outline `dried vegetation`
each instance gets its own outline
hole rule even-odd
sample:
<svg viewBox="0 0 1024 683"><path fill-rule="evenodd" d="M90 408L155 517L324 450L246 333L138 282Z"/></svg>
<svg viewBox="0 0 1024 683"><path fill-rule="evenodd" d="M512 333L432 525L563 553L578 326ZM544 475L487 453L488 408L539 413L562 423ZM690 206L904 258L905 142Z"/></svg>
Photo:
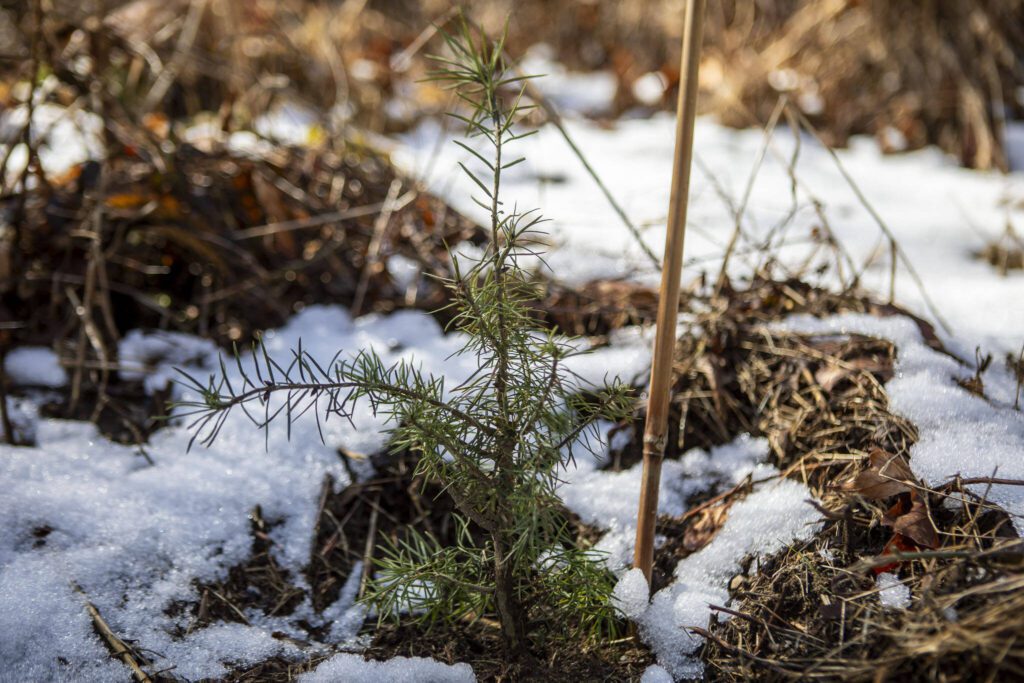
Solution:
<svg viewBox="0 0 1024 683"><path fill-rule="evenodd" d="M1024 549L1007 513L964 488L967 483L956 479L939 489L924 487L913 475L906 461L918 435L915 426L889 409L884 382L891 377L898 350L888 341L857 335L798 335L771 328L767 324L795 312L821 316L845 312L907 316L902 310L853 294L831 294L793 280L783 282L763 279L742 291L732 291L695 318L697 333L682 336L677 353L676 407L671 420L674 452L726 443L742 432L767 437L773 462L784 475L804 482L818 500L826 525L811 541L749 564L731 583L732 605L712 607L719 614L709 630L694 629L708 639L703 651L710 680L1001 680L1020 676L1024 667L1019 637L1024 625L1019 608L1024 569ZM748 481L694 505L683 517L661 517L658 528L668 539L656 557L656 586L664 584L678 560L706 545L725 521L731 505L751 490ZM893 609L880 602L877 575L895 574L912 597L906 609ZM618 456L621 464L637 457L642 422L636 422L633 442ZM943 350L930 326L918 320L923 337Z"/></svg>

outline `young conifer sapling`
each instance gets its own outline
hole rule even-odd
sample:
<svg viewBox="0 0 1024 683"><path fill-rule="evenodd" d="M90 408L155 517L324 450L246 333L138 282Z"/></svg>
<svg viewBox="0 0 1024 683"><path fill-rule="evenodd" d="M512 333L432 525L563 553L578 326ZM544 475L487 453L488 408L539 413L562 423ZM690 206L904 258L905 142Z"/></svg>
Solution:
<svg viewBox="0 0 1024 683"><path fill-rule="evenodd" d="M389 418L392 450L415 452L419 479L439 482L455 503L457 532L454 543L443 544L430 534L410 528L400 540L384 542L365 598L381 618L403 614L426 625L496 616L508 655L517 656L529 651L529 637L592 639L612 634L618 622L608 597L614 581L596 554L576 546L557 494L558 477L573 457L573 448L599 419L619 419L630 412L629 388L616 382L589 388L564 365L578 352L572 342L538 326L529 304L537 295L523 260L536 255L539 215L506 206L500 198L503 173L524 159L508 155L512 144L531 133L519 133L516 125L528 108L521 103L523 77L513 75L503 59L503 38L495 43L475 34L463 20L456 32L444 35L449 54L439 58L433 77L450 85L467 111L450 114L465 126L467 141L456 141L473 160L460 165L480 190L474 200L489 211L490 239L484 256L475 262L452 255L453 277L448 281L454 325L466 341L460 353L474 356L478 370L457 386L447 386L443 377L425 375L410 361L387 366L372 349L347 358L340 353L325 366L298 347L284 363L274 358L260 345L245 359L236 354L234 373L225 368L205 382L185 374L184 384L200 397L187 403L195 440L212 443L232 410L239 407L262 430L282 415L289 427L304 413L316 414L317 425L330 416L350 417L357 401L369 401L374 411Z"/></svg>

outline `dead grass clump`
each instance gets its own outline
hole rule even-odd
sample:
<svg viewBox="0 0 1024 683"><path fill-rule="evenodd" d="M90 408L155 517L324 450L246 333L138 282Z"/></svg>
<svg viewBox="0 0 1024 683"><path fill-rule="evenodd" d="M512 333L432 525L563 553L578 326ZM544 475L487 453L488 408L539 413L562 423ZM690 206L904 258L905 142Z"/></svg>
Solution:
<svg viewBox="0 0 1024 683"><path fill-rule="evenodd" d="M691 447L709 448L730 442L743 433L767 438L775 465L787 475L799 478L820 494L840 477L857 469L864 454L874 447L901 454L918 438L913 425L889 411L883 383L892 376L896 350L890 342L860 335L798 335L768 327L788 315L800 313L824 316L847 312L889 314L898 309L879 305L853 292L832 293L796 280L777 281L762 276L740 291L725 283L709 298L693 303L705 311L694 316L692 332L682 335L677 345L673 404L670 411L666 457L676 458ZM656 553L655 588L670 578L677 562L707 544L728 516L729 506L752 490L750 480L709 499L705 494L688 501L690 510L680 518L662 516L657 529L668 538ZM632 435L624 449L613 453L612 468L626 467L640 460L643 419L619 426Z"/></svg>
<svg viewBox="0 0 1024 683"><path fill-rule="evenodd" d="M414 476L415 459L410 453L389 456L381 454L373 458L377 475L364 481L355 481L336 494L333 490L333 482L326 480L318 507L317 524L312 556L306 572L312 591L311 597L314 608L319 612L333 603L353 571L358 568L361 573L358 595L362 595L365 582L369 579L374 558L378 556L377 542L383 537L396 543L410 526L432 535L441 542L454 542L455 527L451 516L455 505L437 483L426 484ZM354 469L360 461L356 454L341 454Z"/></svg>
<svg viewBox="0 0 1024 683"><path fill-rule="evenodd" d="M246 154L228 151L219 137L191 144L145 128L125 128L106 161L82 163L61 176L24 186L0 198L0 211L14 218L15 231L9 259L0 264L0 315L12 330L7 344L45 344L55 347L72 377L68 393L58 403L61 417L92 420L120 441L141 444L158 425L133 407L132 397L144 399L119 379L118 342L131 329L154 329L191 333L225 345L247 344L264 330L281 326L295 313L314 303L346 304L355 315L410 307L433 311L447 303L448 293L436 277L450 274L447 245L482 241L483 232L435 198L419 192L412 182L398 176L386 158L362 146L342 142L310 149L281 146L270 151Z"/></svg>
<svg viewBox="0 0 1024 683"><path fill-rule="evenodd" d="M788 92L823 131L831 144L844 144L849 135L860 133L876 134L886 147L897 150L935 144L958 157L965 166L1006 169L1007 159L1002 143L1005 118L1022 107L1014 91L1024 82L1024 33L1024 3L1017 0L955 0L928 3L854 2L788 2L791 12L754 9L755 3L738 0L721 5L713 50L721 78L715 89L719 94L715 107L728 121L750 126L750 111L759 120L767 120L779 92Z"/></svg>
<svg viewBox="0 0 1024 683"><path fill-rule="evenodd" d="M802 313L823 316L847 312L887 315L901 312L894 306L877 304L854 293L834 294L797 280L779 281L759 277L747 289L734 291L728 285L703 304L707 311L694 316L694 332L683 335L678 342L673 405L670 415L666 457L676 457L691 447L707 448L727 443L744 433L768 437L777 465L786 470L805 454L814 453L821 461L820 467L827 467L831 454L878 445L897 453L916 437L912 426L889 414L882 383L891 376L895 352L890 342L854 335L833 338L791 334L765 327L788 315ZM617 466L627 466L639 460L642 421L621 427L635 432L624 450L613 454ZM938 341L928 323L918 321L926 338ZM815 437L820 431L833 435L828 444Z"/></svg>
<svg viewBox="0 0 1024 683"><path fill-rule="evenodd" d="M444 630L425 631L410 625L386 624L375 632L373 642L365 653L369 658L382 659L398 656L415 657L430 657L449 664L470 663L478 681L540 681L563 682L588 681L612 683L639 680L647 667L655 662L648 648L638 645L632 637L603 643L591 648L546 647L540 642L538 657L514 662L503 656L498 625L479 620L474 623L453 626Z"/></svg>
<svg viewBox="0 0 1024 683"><path fill-rule="evenodd" d="M216 149L207 152L182 142L170 155L151 155L126 149L106 164L104 188L98 186L101 170L96 162L83 163L48 187L33 191L19 242L22 272L8 283L9 312L24 324L18 335L50 340L66 338L80 326L71 293L83 286L90 269L102 268L105 287L97 288L96 314L103 336L111 340L134 328L170 329L210 337L223 344L251 338L256 331L280 325L307 303L334 301L365 312L407 306L436 308L446 300L440 285L422 277L424 273L447 274L446 244L478 239L478 230L434 198L419 194L410 182L397 177L387 161L364 149L316 150L281 148L262 157L243 156ZM98 208L105 214L99 240L101 264L93 265L91 215ZM402 263L393 276L387 266L395 255Z"/></svg>
<svg viewBox="0 0 1024 683"><path fill-rule="evenodd" d="M875 135L886 149L897 151L935 143L971 167L1005 169L1004 122L1024 113L1018 92L1024 80L1024 0L948 0L920 3L789 0L730 0L709 5L702 75L705 109L716 112L728 123L745 127L769 120L780 93L787 93L834 145L842 145L854 134ZM431 25L451 18L451 3L444 0L310 3L296 0L250 5L220 0L115 0L86 5L103 9L93 21L79 3L60 1L45 17L49 58L58 74L74 74L70 64L97 46L111 54L118 94L135 118L156 110L177 118L211 110L232 126L245 125L282 101L301 102L377 132L399 129L415 123L423 112L443 109L446 96L435 88L415 84L423 72L422 49L432 36ZM493 33L511 16L510 50L517 56L539 41L554 46L558 59L572 70L612 70L619 82L611 114L639 105L632 88L639 78L654 72L665 88L659 107L671 107L678 78L678 53L682 0L597 3L587 0L561 2L496 0L472 6L472 17ZM29 62L34 49L32 2L0 14L0 35L11 35L10 63ZM90 47L96 34L104 39Z"/></svg>
<svg viewBox="0 0 1024 683"><path fill-rule="evenodd" d="M936 548L891 554L891 533L876 523L884 514L884 506L854 500L837 512L813 541L762 561L733 592L733 605L711 626L703 657L711 665L710 680L936 680L959 681L1016 679L1024 673L1024 649L1018 639L1024 629L1022 548L1005 513L968 494L951 503L950 493L959 490L954 487L924 493L941 540ZM905 607L887 606L880 600L876 574L896 576L907 596Z"/></svg>
<svg viewBox="0 0 1024 683"><path fill-rule="evenodd" d="M970 167L1006 169L1007 159L1003 141L1005 121L1021 114L1024 105L1017 92L1024 83L1024 4L1021 0L949 0L921 3L837 0L733 0L708 4L701 86L706 96L703 108L717 113L729 124L745 127L769 121L780 93L787 93L824 133L830 145L844 145L853 134L875 135L886 150L898 151L935 143ZM658 106L671 107L678 80L678 52L682 1L596 3L585 0L558 3L495 1L474 6L474 16L486 26L497 30L508 13L512 15L510 46L516 55L541 40L553 45L561 62L577 70L609 69L618 77L615 111L638 106L632 87L639 78L653 71L667 87ZM381 10L392 20L411 11L427 20L444 14L445 3L423 0Z"/></svg>
<svg viewBox="0 0 1024 683"><path fill-rule="evenodd" d="M651 289L622 280L595 280L573 287L552 283L545 283L542 299L535 305L542 322L568 335L583 336L605 335L614 330L627 326L653 323L657 307L657 293Z"/></svg>
<svg viewBox="0 0 1024 683"><path fill-rule="evenodd" d="M774 462L785 476L801 479L812 491L827 522L814 540L752 564L730 584L731 606L713 606L719 617L707 631L703 655L710 680L970 680L1018 677L1024 669L1024 648L1017 642L1024 626L1019 597L1024 575L1024 552L1008 514L953 482L939 490L928 489L915 479L905 460L918 435L915 426L890 410L883 382L891 377L898 350L888 341L852 334L818 335L793 334L769 325L792 313L824 315L846 312L903 315L896 307L876 304L853 293L831 294L795 281L755 280L747 290L732 292L726 283L694 319L696 332L682 336L677 351L676 408L670 419L670 458L693 446L712 447L744 433L767 437ZM679 561L709 542L728 516L730 505L750 492L750 480L716 495L692 500L685 516L659 518L659 532L668 538L656 556L655 588ZM909 607L898 610L880 603L877 575L891 574L908 589ZM942 349L932 330L918 320L923 336Z"/></svg>
<svg viewBox="0 0 1024 683"><path fill-rule="evenodd" d="M813 541L761 561L731 583L732 606L714 606L720 616L708 630L704 656L711 680L779 680L798 678L858 680L975 680L980 676L1017 676L1024 668L1024 649L1016 642L1024 623L1013 591L1021 585L1024 554L1008 515L954 482L940 490L927 489L915 480L904 459L918 436L914 425L890 411L883 383L892 376L897 350L890 342L859 335L806 335L789 333L767 325L793 312L823 315L845 312L898 315L899 310L850 293L833 295L796 282L757 280L747 290L732 292L695 319L701 332L680 339L677 367L676 449L720 444L743 432L766 437L782 475L801 479L820 502L826 525ZM657 559L663 572L710 540L727 517L730 505L749 491L750 481L699 503L681 518L659 519L660 529L669 539ZM878 599L877 574L893 574L910 591L908 609L887 608ZM918 320L924 337L942 349L930 328Z"/></svg>

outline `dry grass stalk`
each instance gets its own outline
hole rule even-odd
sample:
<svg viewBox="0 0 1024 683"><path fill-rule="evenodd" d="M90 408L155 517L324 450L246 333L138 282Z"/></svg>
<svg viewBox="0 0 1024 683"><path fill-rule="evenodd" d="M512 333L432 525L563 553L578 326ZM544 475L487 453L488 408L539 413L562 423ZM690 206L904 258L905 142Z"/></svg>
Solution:
<svg viewBox="0 0 1024 683"><path fill-rule="evenodd" d="M133 678L139 683L152 683L153 679L142 667L146 661L114 633L96 607L88 600L88 596L80 586L73 584L74 590L85 598L85 607L97 631L109 648L112 656L118 658L131 670Z"/></svg>

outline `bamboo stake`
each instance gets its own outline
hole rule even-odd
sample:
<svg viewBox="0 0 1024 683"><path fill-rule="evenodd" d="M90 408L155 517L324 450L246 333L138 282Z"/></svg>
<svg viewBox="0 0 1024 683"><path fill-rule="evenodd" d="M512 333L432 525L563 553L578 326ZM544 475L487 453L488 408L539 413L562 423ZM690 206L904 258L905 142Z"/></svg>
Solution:
<svg viewBox="0 0 1024 683"><path fill-rule="evenodd" d="M670 400L681 272L689 188L698 82L698 74L702 37L705 0L687 0L682 47L674 163L665 249L647 414L643 443L643 467L634 562L634 567L641 568L650 586L653 559L653 547L660 478Z"/></svg>

